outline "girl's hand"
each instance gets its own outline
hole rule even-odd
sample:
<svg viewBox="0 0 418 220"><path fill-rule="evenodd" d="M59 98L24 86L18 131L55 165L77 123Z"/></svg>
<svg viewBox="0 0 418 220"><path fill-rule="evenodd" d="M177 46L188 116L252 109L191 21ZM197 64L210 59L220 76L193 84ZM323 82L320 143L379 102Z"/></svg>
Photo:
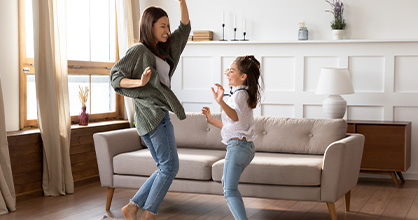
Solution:
<svg viewBox="0 0 418 220"><path fill-rule="evenodd" d="M211 113L210 108L205 106L205 107L202 108L202 115L203 113L206 117L207 122L210 124L211 124L216 127L221 128L223 127L223 125L222 121L217 120L213 118L212 117Z"/></svg>
<svg viewBox="0 0 418 220"><path fill-rule="evenodd" d="M141 77L141 81L140 85L141 83L140 87L145 86L149 81L151 74L151 72L150 67L147 67L144 71Z"/></svg>
<svg viewBox="0 0 418 220"><path fill-rule="evenodd" d="M211 113L210 108L205 106L205 107L202 108L202 115L203 113L206 117L208 121L209 120L213 117L211 117Z"/></svg>
<svg viewBox="0 0 418 220"><path fill-rule="evenodd" d="M224 88L219 84L215 84L215 85L217 88L216 92L213 87L211 87L214 97L218 104L219 103L223 101L224 92Z"/></svg>

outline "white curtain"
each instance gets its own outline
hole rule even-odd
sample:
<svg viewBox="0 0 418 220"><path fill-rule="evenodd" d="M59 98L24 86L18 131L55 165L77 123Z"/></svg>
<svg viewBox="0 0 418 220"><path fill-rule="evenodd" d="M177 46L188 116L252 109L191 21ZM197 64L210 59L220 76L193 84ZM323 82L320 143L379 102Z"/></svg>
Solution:
<svg viewBox="0 0 418 220"><path fill-rule="evenodd" d="M131 46L137 41L139 40L139 20L140 16L139 7L139 0L116 0L117 22L118 41L119 55L120 58L124 56L129 48ZM126 112L130 125L133 126L134 109L133 98L124 97L125 106Z"/></svg>
<svg viewBox="0 0 418 220"><path fill-rule="evenodd" d="M0 215L6 214L10 211L16 211L16 201L15 192L12 173L11 168L10 157L7 139L6 126L5 118L3 97L1 83L1 77L0 80Z"/></svg>
<svg viewBox="0 0 418 220"><path fill-rule="evenodd" d="M38 111L38 121L43 143L43 181L42 185L45 196L56 196L74 192L74 184L72 175L69 150L70 146L71 124L68 88L68 79L66 53L66 0L33 0L33 18L35 54L35 76Z"/></svg>

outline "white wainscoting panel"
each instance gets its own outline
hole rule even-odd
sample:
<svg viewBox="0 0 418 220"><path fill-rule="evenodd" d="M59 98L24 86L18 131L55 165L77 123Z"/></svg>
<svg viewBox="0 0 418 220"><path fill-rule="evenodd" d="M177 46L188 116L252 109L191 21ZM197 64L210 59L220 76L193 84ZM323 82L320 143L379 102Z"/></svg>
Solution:
<svg viewBox="0 0 418 220"><path fill-rule="evenodd" d="M183 106L186 112L201 112L201 110L205 105L205 107L209 107L211 110L211 112L214 108L217 112L217 107L214 106L213 103L207 102L209 103L201 102L203 103L195 102L192 103L188 102L182 102Z"/></svg>
<svg viewBox="0 0 418 220"><path fill-rule="evenodd" d="M303 118L325 118L322 111L322 101L328 96L315 94L317 82L322 67L348 67L352 77L355 94L342 95L347 102L348 108L344 119L355 120L383 120L388 121L399 120L412 122L412 146L413 152L412 161L418 161L418 40L377 41L373 40L309 41L269 42L234 42L230 41L222 42L217 41L207 42L189 42L184 51L180 62L172 81L172 88L179 99L184 105L186 111L201 112L202 106L209 106L214 113L222 111L214 99L210 88L215 83L221 83L225 88L225 93L229 92L228 84L224 72L237 56L252 54L260 61L262 77L264 82L261 103L254 111L254 115ZM405 174L405 178L418 179L418 163L413 163L412 167Z"/></svg>
<svg viewBox="0 0 418 220"><path fill-rule="evenodd" d="M305 66L304 81L305 79L304 91L315 92L317 84L320 74L322 67L339 67L339 59L337 56L321 57L315 57L311 56L313 57L305 57Z"/></svg>
<svg viewBox="0 0 418 220"><path fill-rule="evenodd" d="M384 92L385 67L385 61L384 57L380 56L349 56L349 69L352 79L353 85L355 92Z"/></svg>
<svg viewBox="0 0 418 220"><path fill-rule="evenodd" d="M262 104L261 107L261 111L263 116L275 116L289 118L294 118L295 116L294 111L294 107L293 105L289 105L271 104Z"/></svg>
<svg viewBox="0 0 418 220"><path fill-rule="evenodd" d="M347 112L346 115L348 120L384 120L384 108L381 106L348 106Z"/></svg>
<svg viewBox="0 0 418 220"><path fill-rule="evenodd" d="M325 118L325 114L324 116L322 105L304 105L303 108L303 118Z"/></svg>
<svg viewBox="0 0 418 220"><path fill-rule="evenodd" d="M213 57L183 57L182 62L183 60L182 85L183 90L200 90L209 88L212 84L213 74L214 73L213 68Z"/></svg>
<svg viewBox="0 0 418 220"><path fill-rule="evenodd" d="M417 93L418 91L418 55L416 56L396 56L395 59L395 92L413 93Z"/></svg>
<svg viewBox="0 0 418 220"><path fill-rule="evenodd" d="M290 91L295 92L295 75L296 77L295 68L295 57L263 57L261 61L262 65L262 70L264 79L265 91Z"/></svg>

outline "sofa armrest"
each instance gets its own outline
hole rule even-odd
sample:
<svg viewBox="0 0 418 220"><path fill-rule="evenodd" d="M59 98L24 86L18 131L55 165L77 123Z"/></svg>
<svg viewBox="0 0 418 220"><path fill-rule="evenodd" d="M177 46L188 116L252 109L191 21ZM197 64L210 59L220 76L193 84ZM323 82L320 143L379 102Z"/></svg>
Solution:
<svg viewBox="0 0 418 220"><path fill-rule="evenodd" d="M121 153L133 151L143 148L141 144L141 139L137 132L136 128L130 128L124 129L96 133L93 136L96 155L98 166L101 185L105 187L113 187L113 157Z"/></svg>
<svg viewBox="0 0 418 220"><path fill-rule="evenodd" d="M360 168L365 138L363 134L349 134L344 138L329 145L325 152L322 166L321 189L321 201L326 202L334 202L350 190L357 184Z"/></svg>

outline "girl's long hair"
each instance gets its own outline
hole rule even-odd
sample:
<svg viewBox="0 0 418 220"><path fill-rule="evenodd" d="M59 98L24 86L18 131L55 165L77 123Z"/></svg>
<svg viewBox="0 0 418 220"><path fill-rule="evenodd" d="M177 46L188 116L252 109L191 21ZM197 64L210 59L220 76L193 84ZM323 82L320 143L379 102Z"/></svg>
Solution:
<svg viewBox="0 0 418 220"><path fill-rule="evenodd" d="M236 63L238 68L242 74L246 74L247 78L244 85L248 86L248 91L249 97L247 101L247 102L250 108L256 108L257 104L260 100L261 99L261 95L260 93L261 87L258 80L259 80L260 76L260 64L258 60L253 56L251 55L247 55L249 56L241 56L236 58L234 62Z"/></svg>
<svg viewBox="0 0 418 220"><path fill-rule="evenodd" d="M140 33L140 39L139 41L143 44L149 49L156 55L161 58L164 59L168 57L170 41L170 37L165 43L159 42L155 45L156 40L152 32L153 25L162 17L166 16L168 17L167 13L163 9L158 7L150 6L144 11L140 21L140 27L139 25Z"/></svg>

